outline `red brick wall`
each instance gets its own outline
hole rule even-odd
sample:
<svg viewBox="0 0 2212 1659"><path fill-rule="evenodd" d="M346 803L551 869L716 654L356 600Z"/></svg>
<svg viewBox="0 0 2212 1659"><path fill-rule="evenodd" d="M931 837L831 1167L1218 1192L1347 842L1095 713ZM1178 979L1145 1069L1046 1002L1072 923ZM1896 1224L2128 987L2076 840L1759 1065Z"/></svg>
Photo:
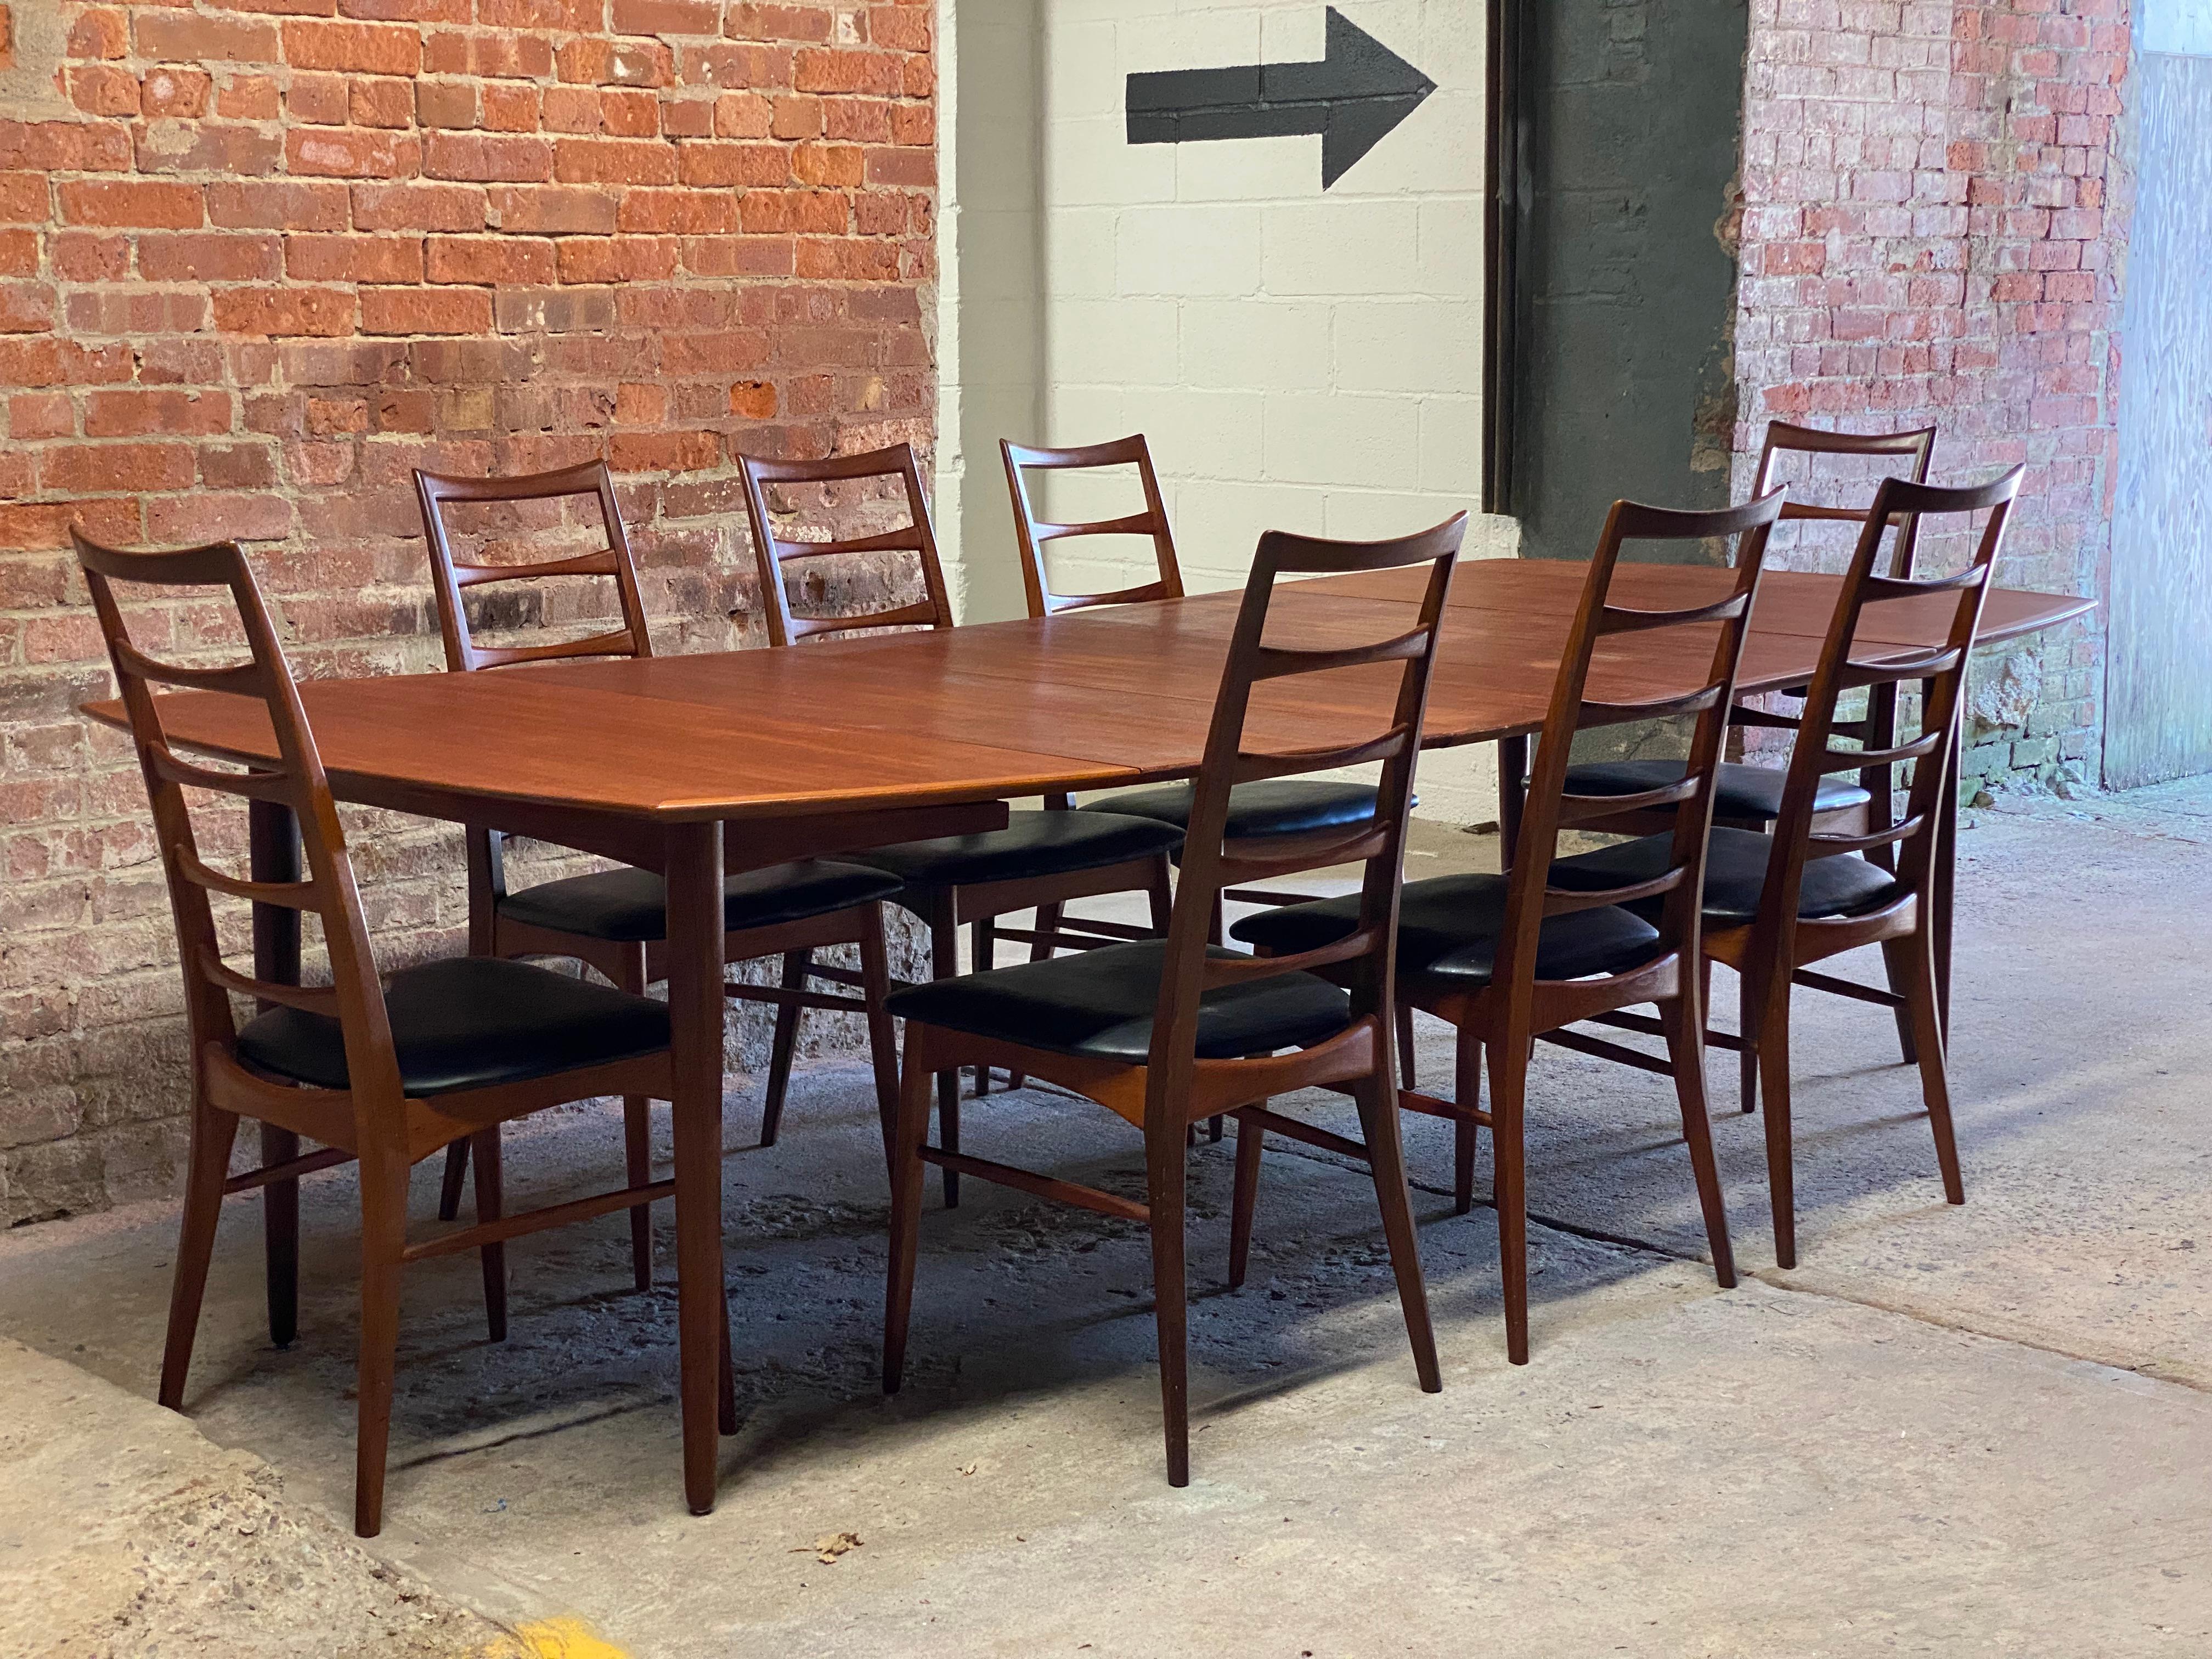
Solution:
<svg viewBox="0 0 2212 1659"><path fill-rule="evenodd" d="M183 1073L173 941L134 770L72 711L108 678L64 540L71 520L122 543L243 539L276 605L301 672L427 670L440 661L408 471L520 471L603 454L617 471L661 649L721 647L744 631L725 615L754 602L732 456L740 448L817 452L931 436L934 77L928 4L774 5L726 0L256 0L42 4L15 9L0 103L0 1224L100 1203L172 1179ZM418 826L377 824L359 860L387 951L396 958L457 939L462 912L453 838ZM159 624L185 650L204 619L181 611Z"/></svg>
<svg viewBox="0 0 2212 1659"><path fill-rule="evenodd" d="M2128 55L2128 0L2008 0L1993 5L1901 0L1753 0L1746 118L1737 363L1739 467L1746 476L1769 416L1872 428L1940 422L1934 476L1939 483L2024 461L2028 471L2000 579L2013 585L2098 593L2108 550L2118 366L2118 292L2126 192L2118 132ZM1967 769L1990 782L2094 783L2101 688L2100 627L2093 618L1983 665ZM1807 564L1838 557L1833 539L1792 553Z"/></svg>

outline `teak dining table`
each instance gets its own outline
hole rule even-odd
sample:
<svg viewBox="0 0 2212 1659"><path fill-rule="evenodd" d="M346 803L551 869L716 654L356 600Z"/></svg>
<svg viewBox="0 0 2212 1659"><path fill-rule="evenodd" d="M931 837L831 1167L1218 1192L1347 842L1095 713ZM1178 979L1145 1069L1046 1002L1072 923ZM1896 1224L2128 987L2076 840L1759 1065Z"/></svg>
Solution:
<svg viewBox="0 0 2212 1659"><path fill-rule="evenodd" d="M1002 825L1008 798L1187 778L1197 769L1239 597L1231 592L932 632L854 636L786 649L553 664L505 672L309 681L301 692L337 799L538 838L662 872L667 885L669 994L676 1063L672 1106L684 1489L693 1512L709 1510L715 1498L722 1283L721 1145L725 1010L720 890L726 873L805 856ZM1504 560L1463 562L1454 583L1426 713L1426 747L1499 741L1505 779L1522 776L1528 737L1540 726L1585 572L1580 562ZM1254 747L1322 749L1378 729L1389 706L1389 664L1261 688L1247 726ZM1310 580L1277 590L1270 642L1315 647L1385 638L1408 627L1416 597L1403 572ZM1814 671L1840 583L1830 575L1774 572L1765 580L1743 660L1741 689L1753 693L1802 684ZM217 693L181 692L161 699L172 743L234 761L272 758L274 744L260 703ZM1730 574L1705 566L1624 566L1615 602L1674 609L1722 597ZM1870 605L1860 632L1860 656L1921 650L1942 641L1942 597ZM1984 640L2013 639L2085 614L2088 599L2000 589L1989 597ZM297 880L297 832L288 808L254 802L250 851L255 880ZM297 1182L266 1189L272 1332L296 1264ZM297 982L297 914L258 907L253 931L258 976ZM1658 699L1678 688L1615 670L1600 651L1589 695L1613 702ZM1685 639L1680 685L1702 681L1709 649ZM119 702L88 705L94 718L121 726ZM271 1163L298 1154L272 1128Z"/></svg>

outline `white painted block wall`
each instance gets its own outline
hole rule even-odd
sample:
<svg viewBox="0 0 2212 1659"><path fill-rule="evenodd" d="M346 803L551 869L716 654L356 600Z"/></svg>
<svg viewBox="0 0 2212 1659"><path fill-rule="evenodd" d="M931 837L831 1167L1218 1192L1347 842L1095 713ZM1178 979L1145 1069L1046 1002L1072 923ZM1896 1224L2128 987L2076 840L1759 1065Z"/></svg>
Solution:
<svg viewBox="0 0 2212 1659"><path fill-rule="evenodd" d="M1437 91L1325 192L1316 135L1138 146L1127 143L1123 94L1130 73L1321 59L1326 10L1321 0L1039 0L1026 8L1039 86L1028 99L1006 84L1022 68L1002 26L979 52L957 22L956 80L946 270L962 309L954 379L982 394L946 411L961 436L939 489L962 503L954 543L973 615L1019 614L1020 592L1001 495L996 436L1070 445L1145 432L1159 470L1188 584L1195 591L1240 584L1259 533L1273 527L1358 539L1403 533L1477 505L1480 467L1484 17L1465 0L1350 0L1337 9L1436 83ZM1494 817L1494 776L1488 751L1457 750L1424 758L1424 814L1465 823ZM1113 589L1149 574L1149 544L1136 541L1061 544L1054 584L1065 591ZM1135 503L1133 479L1054 480L1048 509L1056 519L1109 517ZM1510 521L1477 518L1468 538L1470 556L1510 556L1516 544ZM1005 387L1033 373L1030 432L983 429L1017 413ZM990 204L980 236L962 234L963 202ZM1036 281L1035 310L1010 317L1014 287ZM1009 220L1005 204L1027 192L1032 220ZM974 14L1005 0L946 0Z"/></svg>

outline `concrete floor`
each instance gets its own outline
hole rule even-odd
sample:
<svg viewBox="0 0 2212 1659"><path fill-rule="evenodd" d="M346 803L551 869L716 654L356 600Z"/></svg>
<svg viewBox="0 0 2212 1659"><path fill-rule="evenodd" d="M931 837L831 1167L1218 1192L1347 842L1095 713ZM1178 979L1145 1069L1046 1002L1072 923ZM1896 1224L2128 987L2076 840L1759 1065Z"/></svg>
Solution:
<svg viewBox="0 0 2212 1659"><path fill-rule="evenodd" d="M1194 1164L1194 1485L1176 1492L1162 1478L1145 1244L1138 1230L970 1182L960 1212L927 1211L908 1390L887 1402L875 1387L885 1204L865 1074L842 1062L801 1073L780 1147L757 1151L757 1089L732 1091L726 1200L742 1431L725 1443L720 1507L687 1516L678 1492L672 1285L631 1294L619 1221L543 1236L513 1248L514 1335L485 1344L471 1261L427 1263L410 1282L386 1532L359 1558L334 1530L349 1511L353 1191L343 1172L310 1184L301 1340L275 1353L261 1319L257 1211L239 1203L226 1221L188 1405L195 1432L151 1406L174 1215L151 1205L0 1237L0 1331L106 1381L21 1388L19 1375L52 1362L0 1347L0 1484L58 1492L131 1443L190 1444L271 1498L322 1553L291 1580L325 1614L289 1647L242 1616L230 1652L481 1652L489 1627L560 1619L634 1655L1810 1656L1910 1652L2118 1656L2212 1653L2212 1132L2203 876L2212 855L2212 787L1982 811L1964 839L1954 1080L1970 1201L1942 1204L1925 1121L1880 1011L1800 994L1800 1269L1773 1270L1758 1121L1728 1110L1734 1061L1715 1057L1716 1129L1746 1285L1720 1293L1708 1271L1670 1095L1657 1079L1544 1048L1531 1108L1534 1364L1504 1364L1491 1212L1450 1215L1447 1133L1419 1119L1408 1129L1445 1392L1418 1393L1364 1175L1298 1148L1270 1149L1253 1278L1241 1294L1221 1290L1229 1146L1203 1149ZM969 1145L1140 1193L1136 1138L1098 1109L1035 1091L969 1109ZM0 1503L0 1653L208 1651L148 1632L179 1618L160 1597L105 1648L25 1640L25 1629L64 1627L100 1568L24 1575L32 1523ZM515 1132L510 1202L585 1190L618 1156L616 1119L579 1109ZM425 1614L414 1649L368 1644L363 1622L404 1591ZM1413 876L1486 857L1495 842L1425 836ZM106 1566L154 1584L163 1510ZM221 1535L222 1572L274 1572L258 1536ZM1446 1078L1447 1038L1423 1022L1427 1079ZM810 1547L841 1532L862 1542L827 1562Z"/></svg>

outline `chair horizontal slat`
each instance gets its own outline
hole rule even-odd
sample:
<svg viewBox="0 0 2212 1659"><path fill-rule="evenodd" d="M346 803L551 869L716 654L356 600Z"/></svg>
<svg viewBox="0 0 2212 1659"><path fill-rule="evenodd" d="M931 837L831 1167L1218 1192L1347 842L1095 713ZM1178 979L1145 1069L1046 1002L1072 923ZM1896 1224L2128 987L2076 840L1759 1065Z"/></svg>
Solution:
<svg viewBox="0 0 2212 1659"><path fill-rule="evenodd" d="M1545 914L1549 916L1610 905L1624 904L1667 893L1680 885L1686 872L1686 866L1676 866L1648 880L1604 890L1572 890L1545 887Z"/></svg>
<svg viewBox="0 0 2212 1659"><path fill-rule="evenodd" d="M1668 1062L1623 1045L1571 1030L1560 1029L1537 1034L1538 1040L1582 1053L1665 1076L1672 1076L1674 1067Z"/></svg>
<svg viewBox="0 0 2212 1659"><path fill-rule="evenodd" d="M1148 511L1106 520L1072 523L1035 521L1030 526L1033 538L1039 542L1063 538L1115 534L1152 534L1157 522Z"/></svg>
<svg viewBox="0 0 2212 1659"><path fill-rule="evenodd" d="M147 751L148 763L159 777L179 785L289 805L295 803L294 781L289 775L257 769L229 773L203 768L183 760L166 747L149 745Z"/></svg>
<svg viewBox="0 0 2212 1659"><path fill-rule="evenodd" d="M179 850L178 856L179 872L198 886L238 898L299 911L319 908L321 890L316 882L276 883L258 882L234 877L209 866L192 854Z"/></svg>
<svg viewBox="0 0 2212 1659"><path fill-rule="evenodd" d="M1406 727L1397 727L1373 739L1337 749L1291 751L1241 751L1231 770L1232 782L1238 784L1383 761L1401 754L1411 737Z"/></svg>
<svg viewBox="0 0 2212 1659"><path fill-rule="evenodd" d="M1702 713L1716 704L1728 687L1718 683L1671 698L1629 703L1584 701L1577 720L1579 729L1645 720L1673 719Z"/></svg>
<svg viewBox="0 0 2212 1659"><path fill-rule="evenodd" d="M819 541L787 541L779 538L773 540L775 553L779 562L790 562L806 558L880 551L921 551L921 532L915 526L909 525L865 536Z"/></svg>
<svg viewBox="0 0 2212 1659"><path fill-rule="evenodd" d="M1327 830L1291 836L1243 838L1226 843L1218 867L1224 886L1277 878L1284 875L1362 861L1376 856L1385 849L1390 825L1369 820L1348 837L1340 830Z"/></svg>
<svg viewBox="0 0 2212 1659"><path fill-rule="evenodd" d="M1320 649L1261 647L1254 651L1252 678L1255 681L1373 664L1408 660L1420 654L1428 646L1430 629L1418 628L1393 638L1359 647Z"/></svg>
<svg viewBox="0 0 2212 1659"><path fill-rule="evenodd" d="M226 1197L252 1190L282 1181L289 1181L353 1161L356 1155L343 1149L334 1147L319 1149L284 1162L229 1177L223 1185Z"/></svg>
<svg viewBox="0 0 2212 1659"><path fill-rule="evenodd" d="M1697 791L1698 779L1686 777L1677 782L1631 794L1593 796L1561 792L1561 824L1569 826L1630 811L1642 811L1677 804L1692 798Z"/></svg>
<svg viewBox="0 0 2212 1659"><path fill-rule="evenodd" d="M1838 671L1838 690L1850 690L1929 678L1948 672L1957 662L1960 654L1957 650L1943 648L1886 663L1868 663L1855 659L1848 660Z"/></svg>
<svg viewBox="0 0 2212 1659"><path fill-rule="evenodd" d="M1061 611L1094 606L1115 605L1158 599L1170 597L1167 585L1162 581L1155 581L1109 592L1082 594L1045 593L1042 595L1047 614L1056 614Z"/></svg>
<svg viewBox="0 0 2212 1659"><path fill-rule="evenodd" d="M614 575L617 574L617 557L611 548L543 562L507 565L456 565L452 568L456 585L465 587L501 581L529 580L568 575Z"/></svg>
<svg viewBox="0 0 2212 1659"><path fill-rule="evenodd" d="M1919 738L1904 744L1887 749L1844 750L1831 747L1825 750L1823 758L1835 762L1837 769L1854 767L1862 769L1888 765L1923 757L1932 752L1942 743L1943 732L1936 731L1925 732Z"/></svg>
<svg viewBox="0 0 2212 1659"><path fill-rule="evenodd" d="M1365 1162L1369 1152L1364 1144L1261 1107L1248 1107L1235 1113L1240 1123L1349 1158Z"/></svg>
<svg viewBox="0 0 2212 1659"><path fill-rule="evenodd" d="M936 620L936 611L926 600L882 612L845 617L830 617L793 615L790 631L794 640L820 634L854 632L892 627L931 625Z"/></svg>
<svg viewBox="0 0 2212 1659"><path fill-rule="evenodd" d="M482 666L491 667L526 662L577 658L629 657L636 654L636 642L627 629L573 640L521 647L476 647L476 653Z"/></svg>
<svg viewBox="0 0 2212 1659"><path fill-rule="evenodd" d="M1361 928L1328 944L1295 954L1251 957L1207 957L1201 966L1201 982L1209 989L1234 983L1262 981L1296 972L1304 972L1358 957L1379 947L1382 937L1378 929Z"/></svg>
<svg viewBox="0 0 2212 1659"><path fill-rule="evenodd" d="M1142 1223L1150 1219L1150 1210L1143 1204L1090 1187L989 1160L927 1146L920 1152L922 1161L1045 1198L1120 1218Z"/></svg>
<svg viewBox="0 0 2212 1659"><path fill-rule="evenodd" d="M1820 506L1785 501L1779 517L1784 520L1802 520L1863 523L1867 515L1863 509Z"/></svg>
<svg viewBox="0 0 2212 1659"><path fill-rule="evenodd" d="M266 695L268 682L263 669L255 663L234 664L215 668L198 668L169 663L149 657L125 641L113 641L112 648L121 671L133 677L185 690L223 692L258 697Z"/></svg>
<svg viewBox="0 0 2212 1659"><path fill-rule="evenodd" d="M1975 565L1948 577L1909 578L1870 574L1865 579L1865 596L1868 602L1958 591L1984 586L1988 579L1989 566Z"/></svg>
<svg viewBox="0 0 2212 1659"><path fill-rule="evenodd" d="M674 1196L675 1184L672 1179L633 1186L508 1216L459 1230L405 1248L401 1254L401 1261L409 1263L461 1252Z"/></svg>
<svg viewBox="0 0 2212 1659"><path fill-rule="evenodd" d="M1916 814L1886 830L1862 836L1850 836L1821 833L1810 836L1808 858L1816 858L1842 855L1898 843L1917 834L1927 822L1925 816Z"/></svg>
<svg viewBox="0 0 2212 1659"><path fill-rule="evenodd" d="M1659 611L1607 605L1601 606L1595 631L1601 636L1644 631L1654 629L1732 620L1741 614L1747 602L1747 596L1741 592L1706 605L1680 610Z"/></svg>
<svg viewBox="0 0 2212 1659"><path fill-rule="evenodd" d="M225 988L245 996L337 1019L339 1015L338 993L334 987L312 987L272 982L240 974L212 955L203 954L199 965L203 975Z"/></svg>

